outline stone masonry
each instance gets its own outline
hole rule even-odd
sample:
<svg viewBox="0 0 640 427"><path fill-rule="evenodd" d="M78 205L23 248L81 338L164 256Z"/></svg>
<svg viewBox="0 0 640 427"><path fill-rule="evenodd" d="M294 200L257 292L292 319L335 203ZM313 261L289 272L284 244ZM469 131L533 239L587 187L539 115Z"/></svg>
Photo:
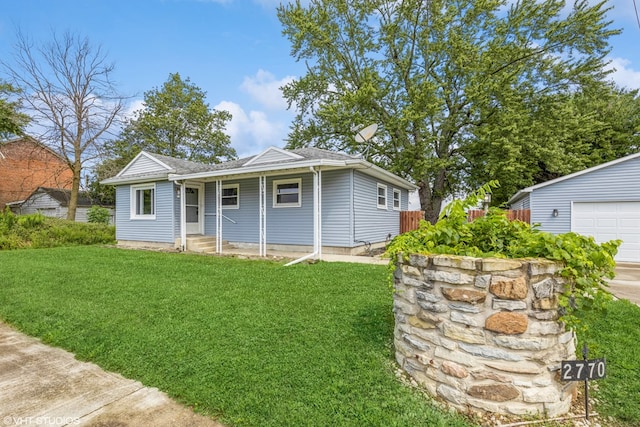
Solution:
<svg viewBox="0 0 640 427"><path fill-rule="evenodd" d="M566 331L559 321L557 298L563 287L563 281L556 273L561 267L553 262L541 259L520 260L464 257L447 255L411 255L408 262L398 261L394 279L395 284L394 301L395 324L394 339L397 361L404 370L432 395L438 397L459 410L519 415L538 414L554 417L569 412L577 383L559 381L561 360L575 360L575 335Z"/></svg>

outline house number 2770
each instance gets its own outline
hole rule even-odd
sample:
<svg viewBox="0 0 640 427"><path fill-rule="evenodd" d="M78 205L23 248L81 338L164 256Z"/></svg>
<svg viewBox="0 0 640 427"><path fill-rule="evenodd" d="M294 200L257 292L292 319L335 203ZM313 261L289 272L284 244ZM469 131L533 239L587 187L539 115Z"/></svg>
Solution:
<svg viewBox="0 0 640 427"><path fill-rule="evenodd" d="M561 379L564 381L578 381L595 380L604 378L606 374L606 359L594 359L592 360L584 360L562 361L561 368Z"/></svg>

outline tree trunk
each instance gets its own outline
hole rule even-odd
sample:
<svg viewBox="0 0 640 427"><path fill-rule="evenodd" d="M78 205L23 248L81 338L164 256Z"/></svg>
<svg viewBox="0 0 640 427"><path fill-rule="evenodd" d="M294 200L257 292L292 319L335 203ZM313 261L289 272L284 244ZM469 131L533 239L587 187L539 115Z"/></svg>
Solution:
<svg viewBox="0 0 640 427"><path fill-rule="evenodd" d="M446 168L440 168L435 175L433 187L429 183L428 179L425 178L417 182L421 207L425 212L425 219L434 225L438 220L442 203L444 199L447 173Z"/></svg>
<svg viewBox="0 0 640 427"><path fill-rule="evenodd" d="M73 174L71 193L70 199L68 205L67 219L70 220L75 221L76 214L79 195L80 184L81 180L81 172L82 168L79 160L76 160L72 168Z"/></svg>
<svg viewBox="0 0 640 427"><path fill-rule="evenodd" d="M421 208L425 213L425 220L433 224L437 222L439 216L441 205L443 198L435 195L439 193L433 192L428 182L422 180L418 182L418 191Z"/></svg>

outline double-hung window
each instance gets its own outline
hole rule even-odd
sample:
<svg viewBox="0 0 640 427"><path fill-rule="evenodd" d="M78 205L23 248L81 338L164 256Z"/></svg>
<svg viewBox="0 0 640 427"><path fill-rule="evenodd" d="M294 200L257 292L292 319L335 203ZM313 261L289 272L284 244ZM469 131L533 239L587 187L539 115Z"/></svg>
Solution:
<svg viewBox="0 0 640 427"><path fill-rule="evenodd" d="M275 180L273 182L273 208L286 207L301 207L302 181L299 177L295 179Z"/></svg>
<svg viewBox="0 0 640 427"><path fill-rule="evenodd" d="M398 189L393 189L393 210L401 210L401 191Z"/></svg>
<svg viewBox="0 0 640 427"><path fill-rule="evenodd" d="M155 219L155 184L145 184L141 185L131 185L131 219Z"/></svg>
<svg viewBox="0 0 640 427"><path fill-rule="evenodd" d="M223 185L222 190L222 209L239 209L239 184L229 184L227 185Z"/></svg>
<svg viewBox="0 0 640 427"><path fill-rule="evenodd" d="M383 184L377 184L377 205L378 209L387 209L387 186Z"/></svg>

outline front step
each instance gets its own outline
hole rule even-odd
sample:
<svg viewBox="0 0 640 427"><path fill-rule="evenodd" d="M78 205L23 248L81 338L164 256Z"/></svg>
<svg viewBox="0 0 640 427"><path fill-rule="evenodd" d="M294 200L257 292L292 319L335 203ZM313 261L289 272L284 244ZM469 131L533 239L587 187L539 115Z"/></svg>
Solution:
<svg viewBox="0 0 640 427"><path fill-rule="evenodd" d="M210 236L188 236L186 240L186 250L188 251L200 253L216 253L217 240L216 237ZM225 241L223 241L223 249L232 247Z"/></svg>

